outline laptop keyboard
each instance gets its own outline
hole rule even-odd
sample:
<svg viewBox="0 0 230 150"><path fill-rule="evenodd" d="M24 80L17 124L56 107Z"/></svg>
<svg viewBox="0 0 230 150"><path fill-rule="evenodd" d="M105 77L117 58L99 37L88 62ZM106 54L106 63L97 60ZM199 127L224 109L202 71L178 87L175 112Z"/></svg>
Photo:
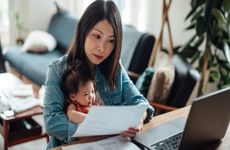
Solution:
<svg viewBox="0 0 230 150"><path fill-rule="evenodd" d="M164 140L154 144L149 147L153 148L153 150L178 150L180 142L182 135L183 132L180 133L175 135Z"/></svg>

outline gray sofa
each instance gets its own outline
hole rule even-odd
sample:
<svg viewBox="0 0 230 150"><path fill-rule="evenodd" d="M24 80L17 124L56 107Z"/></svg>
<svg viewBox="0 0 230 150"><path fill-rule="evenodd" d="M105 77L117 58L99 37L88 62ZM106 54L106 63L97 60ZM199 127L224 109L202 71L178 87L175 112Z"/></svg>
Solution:
<svg viewBox="0 0 230 150"><path fill-rule="evenodd" d="M50 52L42 53L20 53L21 46L15 46L8 48L7 52L3 55L4 59L10 63L19 73L27 78L39 86L43 85L45 81L46 77L46 73L49 65L53 60L58 58L64 55L73 39L75 32L76 27L79 20L79 18L74 17L67 13L56 13L52 18L47 32L53 35L57 42L57 46L54 51ZM147 66L155 40L154 36L147 33L142 33L130 26L123 26L123 44L122 49L123 55L129 53L130 53L129 46L128 44L132 44L134 46L131 56L130 62L128 64L125 69L134 72L138 73L142 73ZM134 35L139 35L139 38L132 41ZM122 62L127 60L123 58L128 56L123 56Z"/></svg>

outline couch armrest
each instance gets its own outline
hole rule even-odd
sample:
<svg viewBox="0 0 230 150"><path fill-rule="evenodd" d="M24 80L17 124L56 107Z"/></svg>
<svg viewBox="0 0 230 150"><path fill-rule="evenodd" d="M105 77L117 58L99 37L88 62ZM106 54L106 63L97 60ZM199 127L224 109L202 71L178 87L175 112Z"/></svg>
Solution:
<svg viewBox="0 0 230 150"><path fill-rule="evenodd" d="M172 111L178 109L177 107L174 107L162 104L158 103L152 102L148 100L150 105L156 109L156 108L162 110L166 111L167 112Z"/></svg>
<svg viewBox="0 0 230 150"><path fill-rule="evenodd" d="M138 77L139 79L140 74L129 71L126 71L129 77L137 79Z"/></svg>

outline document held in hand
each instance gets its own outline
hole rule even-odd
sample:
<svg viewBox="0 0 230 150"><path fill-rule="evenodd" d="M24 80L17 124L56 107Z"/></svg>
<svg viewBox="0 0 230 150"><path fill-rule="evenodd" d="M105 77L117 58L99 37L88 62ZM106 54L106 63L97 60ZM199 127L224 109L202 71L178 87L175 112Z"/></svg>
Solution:
<svg viewBox="0 0 230 150"><path fill-rule="evenodd" d="M123 131L128 130L129 127L136 127L139 123L144 113L147 109L148 105L146 104L138 104L140 105L124 106L92 106L87 116L80 126L78 128L72 137L93 136L100 135L104 135L119 134Z"/></svg>

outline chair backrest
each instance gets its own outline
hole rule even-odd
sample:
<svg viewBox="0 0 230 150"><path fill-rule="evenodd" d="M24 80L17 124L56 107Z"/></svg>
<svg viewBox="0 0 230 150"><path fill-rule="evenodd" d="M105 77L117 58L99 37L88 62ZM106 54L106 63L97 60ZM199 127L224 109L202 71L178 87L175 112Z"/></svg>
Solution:
<svg viewBox="0 0 230 150"><path fill-rule="evenodd" d="M175 77L173 85L166 103L166 105L177 107L184 107L186 104L196 84L200 77L200 75L198 71L190 64L189 64L185 58L177 54L176 54L172 57L172 61L175 67Z"/></svg>
<svg viewBox="0 0 230 150"><path fill-rule="evenodd" d="M147 33L145 33L140 39L137 45L131 61L128 71L131 71L139 74L143 73L146 68L148 67L148 63L152 52L153 46L155 42L155 38L154 36Z"/></svg>

